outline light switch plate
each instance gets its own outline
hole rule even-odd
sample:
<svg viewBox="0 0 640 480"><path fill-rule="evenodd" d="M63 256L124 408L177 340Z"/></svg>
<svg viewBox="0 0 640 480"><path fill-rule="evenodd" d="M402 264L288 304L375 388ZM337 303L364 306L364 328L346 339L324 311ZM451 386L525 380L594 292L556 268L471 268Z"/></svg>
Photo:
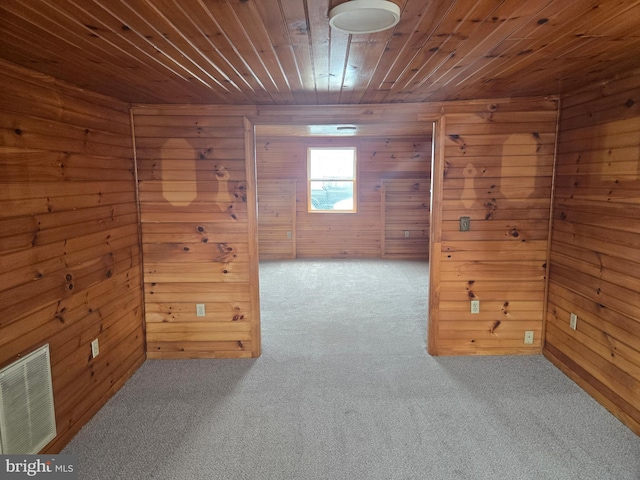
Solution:
<svg viewBox="0 0 640 480"><path fill-rule="evenodd" d="M464 217L460 217L459 225L460 229L461 232L470 231L470 217L466 216L462 216Z"/></svg>

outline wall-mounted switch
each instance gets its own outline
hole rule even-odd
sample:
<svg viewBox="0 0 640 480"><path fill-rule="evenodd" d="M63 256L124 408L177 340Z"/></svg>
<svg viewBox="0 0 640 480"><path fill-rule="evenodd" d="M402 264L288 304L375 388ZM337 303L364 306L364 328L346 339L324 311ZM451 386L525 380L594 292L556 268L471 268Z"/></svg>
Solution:
<svg viewBox="0 0 640 480"><path fill-rule="evenodd" d="M466 216L462 216L464 217L460 217L459 224L459 228L461 232L470 231L470 217Z"/></svg>
<svg viewBox="0 0 640 480"><path fill-rule="evenodd" d="M479 314L480 312L480 301L478 300L471 300L471 308L470 310L472 314Z"/></svg>
<svg viewBox="0 0 640 480"><path fill-rule="evenodd" d="M570 328L574 330L576 330L577 326L577 316L575 313L571 313L570 316Z"/></svg>
<svg viewBox="0 0 640 480"><path fill-rule="evenodd" d="M404 232L404 236L405 238L409 238L410 234L410 232L406 230Z"/></svg>
<svg viewBox="0 0 640 480"><path fill-rule="evenodd" d="M205 304L196 304L196 315L199 317L204 317L205 315Z"/></svg>
<svg viewBox="0 0 640 480"><path fill-rule="evenodd" d="M292 238L292 233L291 231L287 231L287 238L290 239Z"/></svg>

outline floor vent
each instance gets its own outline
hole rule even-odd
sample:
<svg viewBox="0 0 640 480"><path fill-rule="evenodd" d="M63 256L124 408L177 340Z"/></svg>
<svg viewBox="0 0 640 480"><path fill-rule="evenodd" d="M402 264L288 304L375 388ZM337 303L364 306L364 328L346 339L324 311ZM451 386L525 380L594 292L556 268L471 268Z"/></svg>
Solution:
<svg viewBox="0 0 640 480"><path fill-rule="evenodd" d="M49 345L47 344L12 364L0 370L0 454L36 454L56 436L56 429L50 366Z"/></svg>

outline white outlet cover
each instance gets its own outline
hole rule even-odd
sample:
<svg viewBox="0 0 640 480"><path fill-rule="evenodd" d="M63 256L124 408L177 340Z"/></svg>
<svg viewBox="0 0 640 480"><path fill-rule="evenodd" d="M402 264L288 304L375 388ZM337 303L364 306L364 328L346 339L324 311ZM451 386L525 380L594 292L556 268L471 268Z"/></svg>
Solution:
<svg viewBox="0 0 640 480"><path fill-rule="evenodd" d="M533 344L534 338L534 332L532 331L525 331L524 339L524 343L527 344Z"/></svg>
<svg viewBox="0 0 640 480"><path fill-rule="evenodd" d="M471 300L471 313L474 314L479 314L480 312L480 301L478 300Z"/></svg>
<svg viewBox="0 0 640 480"><path fill-rule="evenodd" d="M577 326L577 316L575 313L571 313L570 316L570 328L574 330L576 330Z"/></svg>
<svg viewBox="0 0 640 480"><path fill-rule="evenodd" d="M196 315L199 317L203 317L206 315L205 310L205 304L196 304Z"/></svg>
<svg viewBox="0 0 640 480"><path fill-rule="evenodd" d="M99 344L98 337L91 342L92 356L92 358L95 358L99 353Z"/></svg>

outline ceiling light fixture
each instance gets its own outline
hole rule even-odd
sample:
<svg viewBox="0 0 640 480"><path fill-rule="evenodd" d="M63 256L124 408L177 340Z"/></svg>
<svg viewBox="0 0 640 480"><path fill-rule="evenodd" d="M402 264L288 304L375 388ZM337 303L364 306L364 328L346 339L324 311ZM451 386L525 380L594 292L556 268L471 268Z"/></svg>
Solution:
<svg viewBox="0 0 640 480"><path fill-rule="evenodd" d="M400 16L400 8L393 2L386 0L351 0L331 9L329 13L330 26L335 29L350 34L365 34L383 31L394 26L399 22Z"/></svg>

